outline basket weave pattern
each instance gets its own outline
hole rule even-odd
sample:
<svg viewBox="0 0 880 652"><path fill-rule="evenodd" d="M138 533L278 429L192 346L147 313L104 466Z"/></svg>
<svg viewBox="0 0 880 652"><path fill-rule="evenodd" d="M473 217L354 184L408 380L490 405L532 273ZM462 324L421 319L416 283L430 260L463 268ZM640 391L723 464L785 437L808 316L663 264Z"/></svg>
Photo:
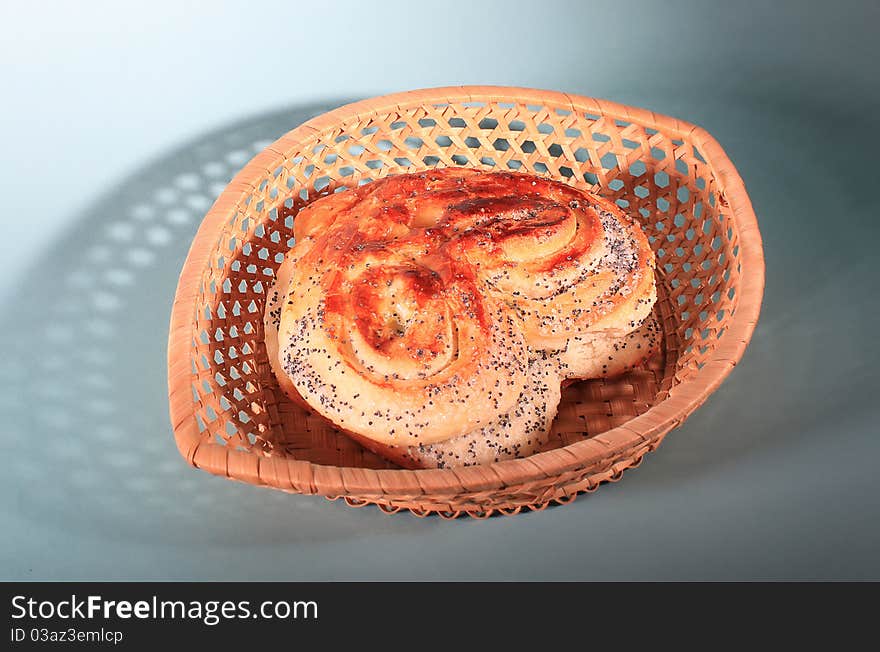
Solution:
<svg viewBox="0 0 880 652"><path fill-rule="evenodd" d="M193 465L227 477L289 491L345 498L352 507L374 503L390 513L405 508L420 516L437 511L441 516L507 514L567 501L634 466L715 389L742 355L757 320L763 288L763 260L756 220L740 178L718 144L701 128L650 112L590 98L520 88L462 87L409 92L360 102L325 114L286 134L251 161L228 186L203 221L182 273L173 311L169 347L169 388L172 422L180 451ZM565 388L549 449L532 457L480 467L410 471L396 469L284 397L271 372L262 340L262 313L267 289L291 241L296 213L315 198L391 175L456 164L489 170L511 170L548 176L609 197L641 223L657 255L659 311L665 334L665 349L641 367L617 379L584 381Z"/></svg>

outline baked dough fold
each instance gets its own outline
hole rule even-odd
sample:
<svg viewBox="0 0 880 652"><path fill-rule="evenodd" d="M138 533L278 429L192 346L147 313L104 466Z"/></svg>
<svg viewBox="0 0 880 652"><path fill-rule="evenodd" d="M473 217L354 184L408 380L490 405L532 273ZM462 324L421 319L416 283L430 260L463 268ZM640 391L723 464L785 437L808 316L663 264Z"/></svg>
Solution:
<svg viewBox="0 0 880 652"><path fill-rule="evenodd" d="M531 454L547 440L560 398L560 384L564 379L613 374L643 360L656 345L656 322L648 318L656 298L653 254L642 231L613 204L557 182L526 175L453 168L387 178L315 201L297 214L294 227L295 243L279 268L265 308L265 335L268 358L284 392L317 412L369 448L407 467L477 464Z"/></svg>

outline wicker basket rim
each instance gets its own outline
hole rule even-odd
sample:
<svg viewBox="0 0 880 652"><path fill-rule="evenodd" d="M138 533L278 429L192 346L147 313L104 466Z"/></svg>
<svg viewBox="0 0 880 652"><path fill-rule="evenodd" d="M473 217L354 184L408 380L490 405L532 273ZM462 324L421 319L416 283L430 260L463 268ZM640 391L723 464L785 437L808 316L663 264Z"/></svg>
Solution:
<svg viewBox="0 0 880 652"><path fill-rule="evenodd" d="M549 478L583 467L620 451L648 442L652 436L680 425L723 381L745 352L759 317L764 287L764 256L756 217L741 177L719 143L703 128L676 118L603 99L531 88L481 85L430 88L390 94L351 103L317 116L288 132L258 154L236 174L206 214L194 238L180 275L170 321L168 353L169 411L179 453L192 465L227 477L259 479L260 484L278 486L278 475L284 474L282 484L308 488L308 492L331 496L345 495L352 484L362 493L450 494L496 489ZM444 469L369 469L318 464L301 460L269 458L202 439L193 411L189 378L188 348L195 337L193 317L201 278L226 217L273 170L273 163L321 133L353 119L359 122L371 116L410 109L428 103L494 102L546 103L663 130L698 146L717 180L720 197L728 205L739 234L742 268L737 309L708 362L677 386L668 397L632 420L589 439L528 457L479 466ZM374 488L365 493L364 485Z"/></svg>

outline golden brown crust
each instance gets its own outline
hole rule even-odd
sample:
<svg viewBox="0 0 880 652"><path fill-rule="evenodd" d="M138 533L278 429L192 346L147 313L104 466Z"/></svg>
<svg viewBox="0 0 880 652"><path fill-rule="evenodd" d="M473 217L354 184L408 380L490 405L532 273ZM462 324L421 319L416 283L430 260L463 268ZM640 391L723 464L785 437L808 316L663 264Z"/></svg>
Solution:
<svg viewBox="0 0 880 652"><path fill-rule="evenodd" d="M610 374L609 368L634 365L631 349L622 349L604 369L578 357L605 355L618 341L647 344L645 327L623 340L646 319L655 300L652 253L641 230L614 205L560 183L521 174L480 172L456 168L388 178L319 200L302 210L295 221L296 243L281 266L266 306L266 347L283 392L302 400L371 450L408 467L479 463L530 454L548 433L559 398L559 383L566 378Z"/></svg>

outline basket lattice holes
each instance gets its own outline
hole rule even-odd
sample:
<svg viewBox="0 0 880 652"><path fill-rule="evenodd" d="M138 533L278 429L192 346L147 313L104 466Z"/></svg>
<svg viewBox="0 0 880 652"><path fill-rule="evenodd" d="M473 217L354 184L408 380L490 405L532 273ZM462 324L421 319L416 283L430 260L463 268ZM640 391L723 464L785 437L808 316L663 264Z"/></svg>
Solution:
<svg viewBox="0 0 880 652"><path fill-rule="evenodd" d="M658 257L659 311L666 335L664 350L640 368L615 379L582 381L565 388L550 447L566 445L609 430L648 410L709 357L735 310L739 272L737 238L706 162L694 145L653 129L600 115L582 114L558 106L487 102L464 102L425 106L349 121L315 137L298 152L278 157L277 164L230 215L200 289L197 319L199 338L192 346L193 395L197 423L204 438L251 452L337 466L388 468L393 466L334 430L327 422L290 402L280 391L268 364L263 339L262 316L266 292L285 253L293 244L293 223L298 210L317 198L387 176L441 166L467 166L489 170L511 170L552 177L611 198L642 225Z"/></svg>

